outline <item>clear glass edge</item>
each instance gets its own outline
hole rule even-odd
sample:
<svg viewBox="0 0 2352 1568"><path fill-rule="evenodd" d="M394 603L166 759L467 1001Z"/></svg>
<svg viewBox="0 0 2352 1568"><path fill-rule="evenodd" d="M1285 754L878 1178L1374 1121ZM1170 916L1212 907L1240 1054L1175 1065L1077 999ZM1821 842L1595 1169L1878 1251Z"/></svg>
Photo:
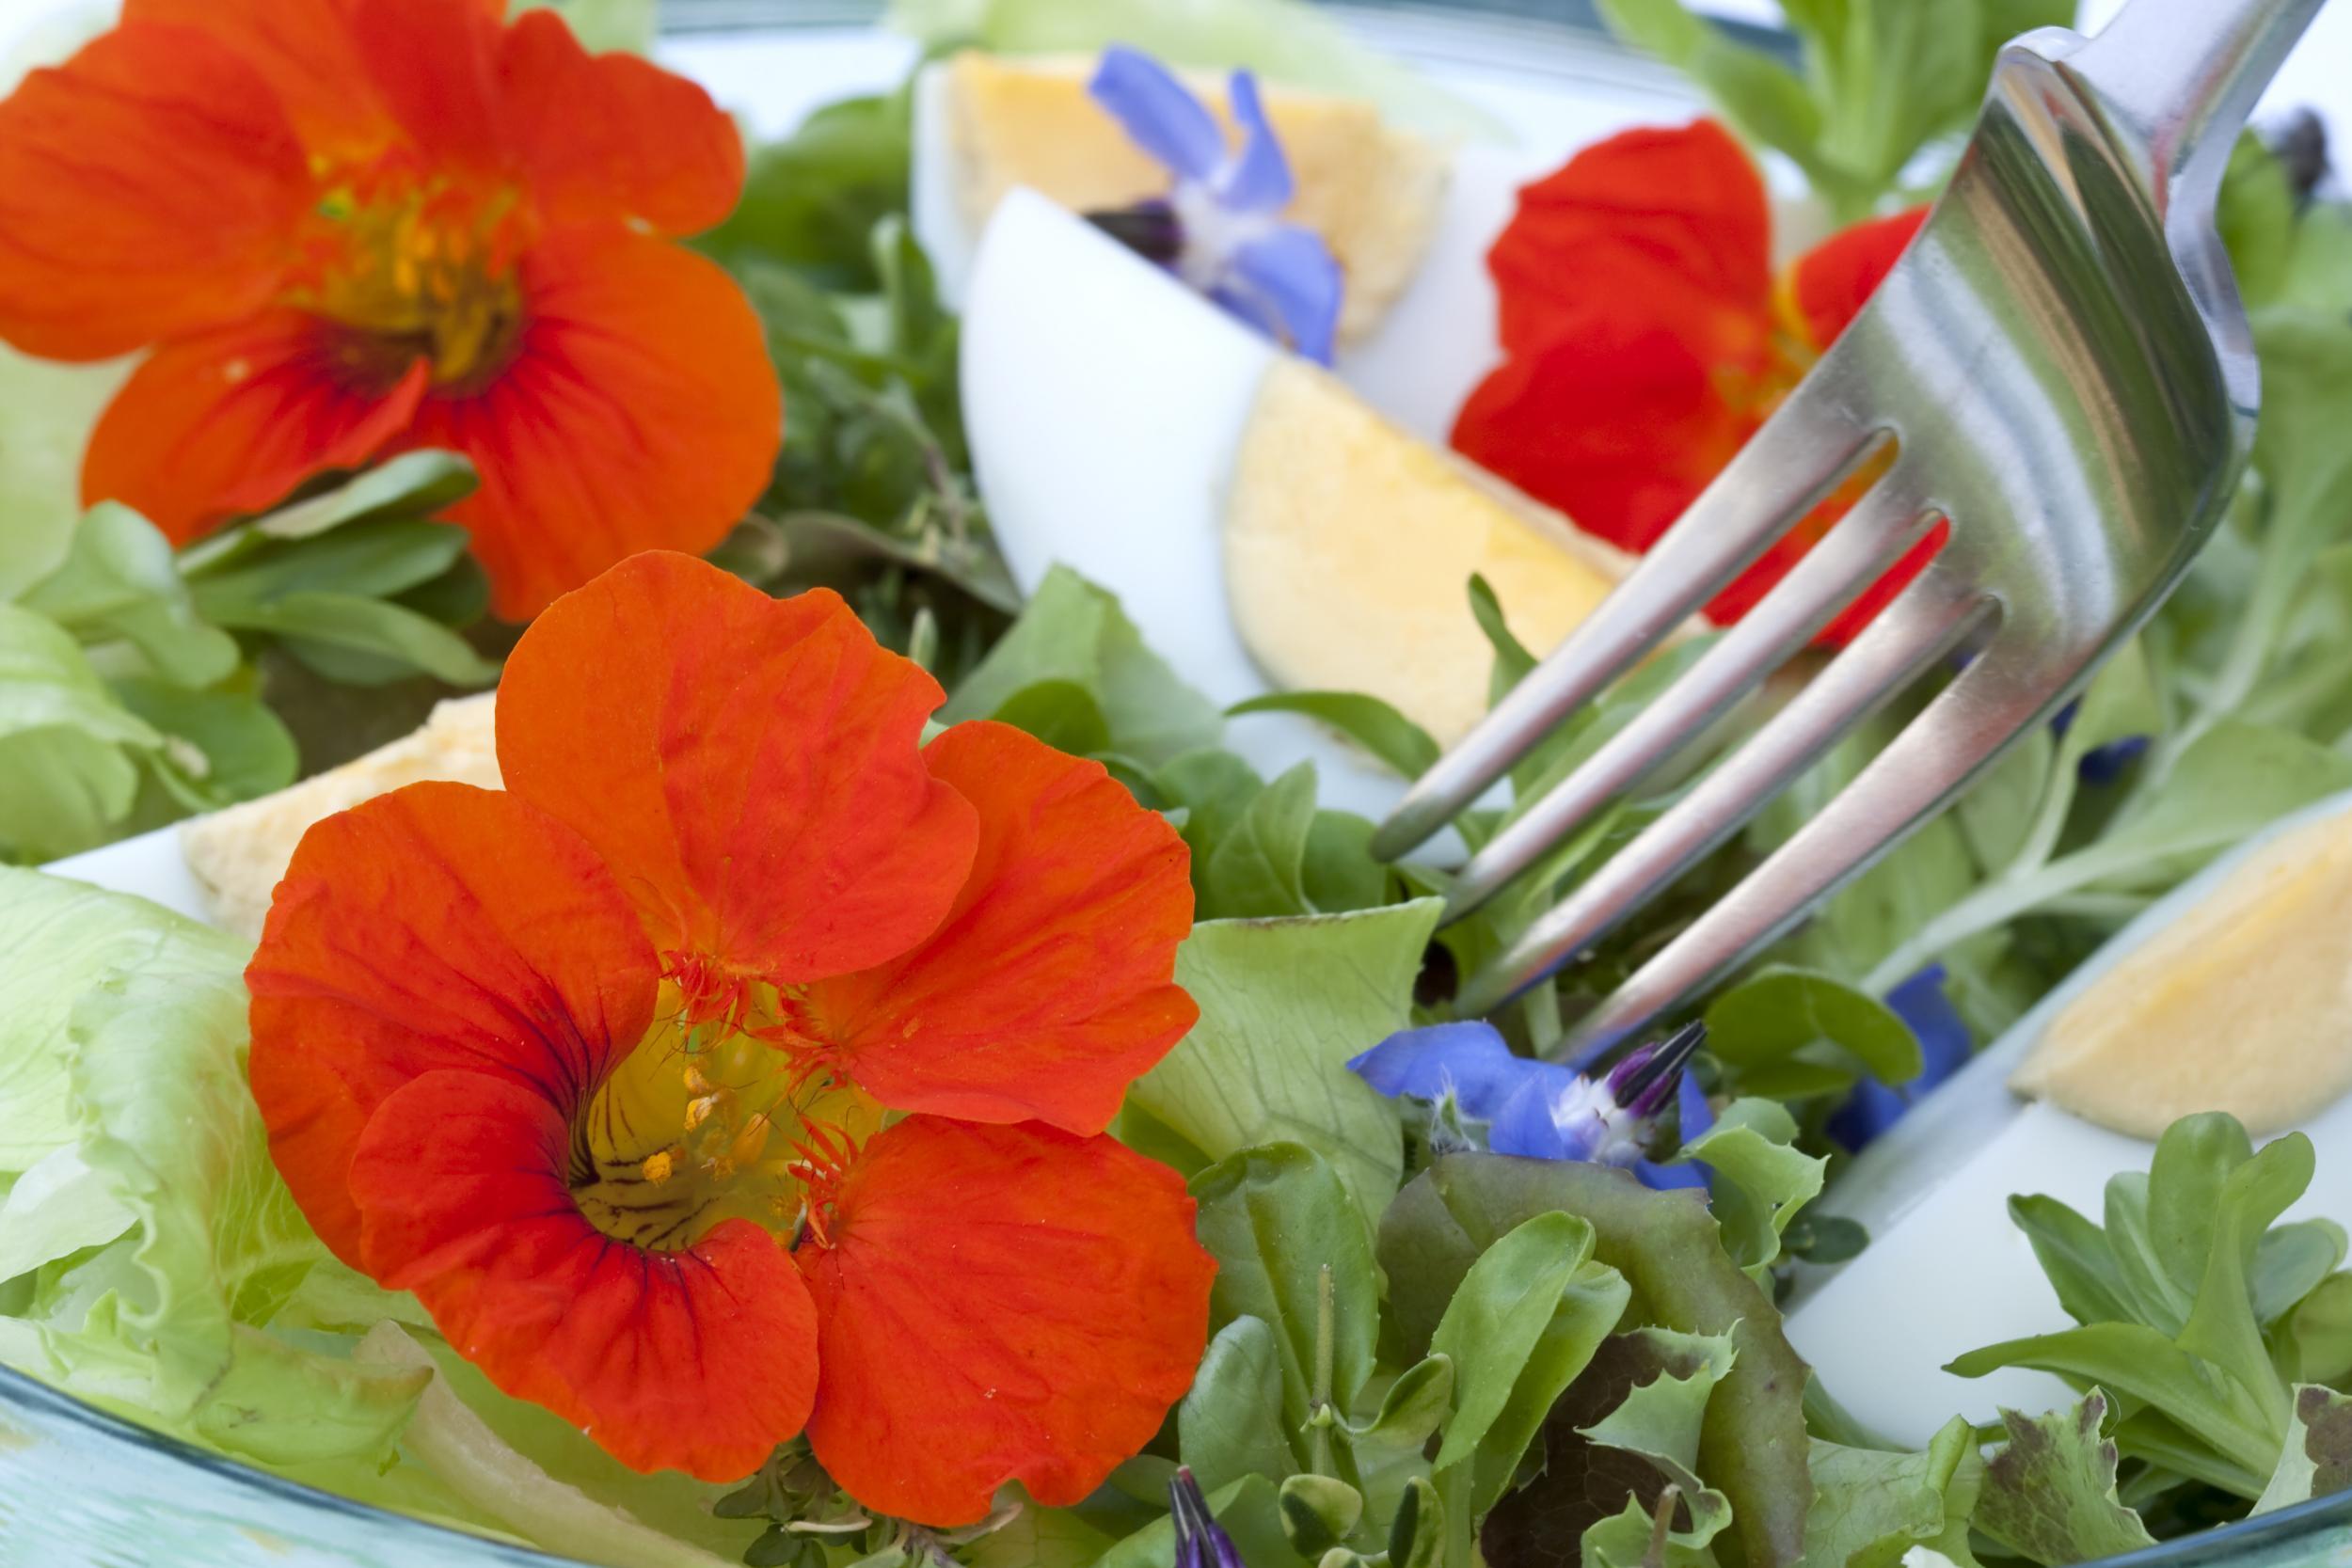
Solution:
<svg viewBox="0 0 2352 1568"><path fill-rule="evenodd" d="M196 1471L268 1506L295 1510L338 1535L345 1526L368 1531L367 1547L426 1551L435 1561L459 1565L508 1564L516 1568L571 1568L578 1560L379 1508L266 1471L98 1409L12 1368L0 1365L0 1501L11 1449L68 1433L139 1457L132 1463L175 1466ZM2188 1568L2194 1564L2229 1563L2234 1568L2296 1568L2352 1557L2352 1491L2102 1560L2087 1568ZM1473 15L1492 44L1507 48L1514 33L1571 34L1581 45L1609 41L1589 0L1356 0L1328 8L1367 13L1388 20L1467 21ZM878 0L664 0L663 31L681 35L873 24L884 9ZM1771 30L1735 22L1727 25L1760 41L1780 41ZM250 1524L265 1536L288 1521L257 1515ZM342 1544L321 1540L316 1545L331 1551ZM277 1549L257 1539L257 1552ZM386 1560L414 1563L414 1556Z"/></svg>

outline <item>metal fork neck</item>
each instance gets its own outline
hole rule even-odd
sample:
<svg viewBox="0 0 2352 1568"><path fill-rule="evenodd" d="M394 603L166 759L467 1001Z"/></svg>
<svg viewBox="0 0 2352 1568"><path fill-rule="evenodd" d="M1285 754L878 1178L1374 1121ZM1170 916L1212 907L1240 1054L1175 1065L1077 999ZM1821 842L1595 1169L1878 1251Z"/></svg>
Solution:
<svg viewBox="0 0 2352 1568"><path fill-rule="evenodd" d="M2160 200L2206 203L2217 192L2233 143L2265 89L2316 13L2324 0L2133 0L2100 33L2067 56L2068 71L2091 84L2149 158L2149 173Z"/></svg>

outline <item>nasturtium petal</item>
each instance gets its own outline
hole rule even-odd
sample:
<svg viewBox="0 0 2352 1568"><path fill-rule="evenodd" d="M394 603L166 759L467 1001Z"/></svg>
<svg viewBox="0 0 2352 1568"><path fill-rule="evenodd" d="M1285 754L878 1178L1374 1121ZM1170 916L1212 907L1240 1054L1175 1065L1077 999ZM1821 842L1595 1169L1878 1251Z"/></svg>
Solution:
<svg viewBox="0 0 2352 1568"><path fill-rule="evenodd" d="M1883 280L1926 219L1928 209L1919 208L1848 227L1800 258L1788 274L1791 301L1814 350L1824 350L1839 336Z"/></svg>
<svg viewBox="0 0 2352 1568"><path fill-rule="evenodd" d="M1746 152L1721 124L1703 119L1683 127L1632 129L1588 147L1553 174L1522 189L1517 213L1490 252L1489 265L1500 289L1502 343L1514 356L1555 337L1565 318L1584 319L1595 304L1674 331L1704 359L1718 363L1754 357L1765 350L1763 323L1771 293L1771 215L1763 180Z"/></svg>
<svg viewBox="0 0 2352 1568"><path fill-rule="evenodd" d="M292 230L311 195L303 150L262 79L236 55L204 33L179 26L130 24L102 35L60 67L34 71L0 106L0 338L45 358L108 359L171 335L235 320L270 298L293 258Z"/></svg>
<svg viewBox="0 0 2352 1568"><path fill-rule="evenodd" d="M402 450L452 449L474 461L483 487L446 515L469 528L493 587L493 610L504 619L527 621L556 597L634 553L665 548L699 553L716 547L767 488L783 437L782 393L758 317L740 290L716 263L649 236L610 226L550 232L523 256L516 274L527 317L510 358L486 385L426 398Z"/></svg>
<svg viewBox="0 0 2352 1568"><path fill-rule="evenodd" d="M126 24L156 24L200 29L237 55L264 81L307 149L327 154L371 149L390 132L383 104L364 87L365 71L351 27L349 0L125 0L121 17ZM487 9L494 0L477 0Z"/></svg>
<svg viewBox="0 0 2352 1568"><path fill-rule="evenodd" d="M917 665L882 649L838 596L821 590L779 602L716 568L680 555L658 553L634 558L555 604L526 634L506 665L497 713L500 761L507 788L572 825L596 847L665 950L689 948L747 974L792 983L849 972L896 957L932 932L955 901L971 864L977 830L974 807L927 768L916 740L941 689Z"/></svg>
<svg viewBox="0 0 2352 1568"><path fill-rule="evenodd" d="M501 34L499 11L483 0L343 0L360 62L387 111L419 150L443 166L489 170L497 168L501 149L497 69Z"/></svg>
<svg viewBox="0 0 2352 1568"><path fill-rule="evenodd" d="M733 210L745 180L745 156L741 134L699 85L629 54L590 55L561 18L548 10L518 16L501 41L498 62L504 133L534 203L552 222L636 219L669 236L694 233L717 225Z"/></svg>
<svg viewBox="0 0 2352 1568"><path fill-rule="evenodd" d="M1213 1263L1192 1236L1193 1204L1174 1173L1105 1137L1083 1138L1041 1126L986 1127L916 1115L880 1132L842 1175L829 1247L804 1244L797 1255L818 1309L820 1386L808 1431L816 1455L837 1482L870 1509L926 1524L952 1527L982 1518L1001 1484L1017 1480L1045 1506L1075 1504L1149 1441L1191 1383L1205 1342Z"/></svg>
<svg viewBox="0 0 2352 1568"><path fill-rule="evenodd" d="M1597 294L1554 313L1548 335L1509 358L1475 388L1457 416L1452 443L1466 455L1568 514L1586 531L1631 551L1648 548L1760 426L1760 412L1734 405L1723 396L1718 360L1680 325L1627 302Z"/></svg>
<svg viewBox="0 0 2352 1568"><path fill-rule="evenodd" d="M1041 1120L1078 1133L1101 1132L1118 1110L1129 1083L1159 1061L1198 1018L1198 1007L1171 979L1177 948L1191 929L1193 900L1184 842L1162 816L1146 810L1097 763L1071 757L1006 724L977 721L948 729L924 749L932 775L978 809L980 842L956 905L927 942L885 964L813 987L809 1000L846 1075L890 1106L982 1121Z"/></svg>
<svg viewBox="0 0 2352 1568"><path fill-rule="evenodd" d="M252 992L251 1079L278 1166L307 1217L341 1259L363 1267L359 1217L348 1185L355 1147L374 1110L404 1084L430 1070L457 1068L535 1086L560 1085L584 1103L589 1091L646 1032L654 1012L657 961L615 880L574 831L512 795L452 784L413 784L319 822L297 847L246 976Z"/></svg>
<svg viewBox="0 0 2352 1568"><path fill-rule="evenodd" d="M573 1085L469 1070L433 1070L388 1097L367 1124L350 1171L367 1267L391 1288L413 1290L450 1341L505 1392L541 1403L587 1430L620 1461L643 1471L670 1466L717 1483L746 1476L803 1425L817 1386L815 1316L808 1294L780 1241L746 1219L726 1220L685 1251L656 1252L616 1243L581 1215L567 1188Z"/></svg>
<svg viewBox="0 0 2352 1568"><path fill-rule="evenodd" d="M344 375L337 329L302 311L279 309L169 342L140 363L103 414L85 454L81 486L87 502L121 501L145 516L179 545L233 517L266 511L321 470L360 467L407 427L425 390L427 367L421 358L379 388L362 387Z"/></svg>

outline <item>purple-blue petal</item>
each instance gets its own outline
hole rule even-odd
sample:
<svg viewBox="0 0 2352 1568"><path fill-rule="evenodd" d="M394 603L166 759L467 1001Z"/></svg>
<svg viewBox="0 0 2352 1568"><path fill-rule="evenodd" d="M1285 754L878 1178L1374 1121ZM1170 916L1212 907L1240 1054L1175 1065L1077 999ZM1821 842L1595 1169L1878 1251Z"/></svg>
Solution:
<svg viewBox="0 0 2352 1568"><path fill-rule="evenodd" d="M1245 136L1240 153L1217 181L1216 195L1220 204L1232 211L1274 213L1288 205L1295 190L1287 157L1265 113L1255 78L1248 71L1236 71L1230 80L1230 100L1233 115Z"/></svg>
<svg viewBox="0 0 2352 1568"><path fill-rule="evenodd" d="M1657 1190L1703 1189L1708 1185L1708 1172L1705 1165L1689 1162L1670 1164L1641 1160L1631 1167L1638 1180L1645 1185Z"/></svg>
<svg viewBox="0 0 2352 1568"><path fill-rule="evenodd" d="M2087 784L2102 788L2113 785L2148 749L2152 737L2143 735L2128 736L2093 748L2083 754L2078 764L2078 777Z"/></svg>
<svg viewBox="0 0 2352 1568"><path fill-rule="evenodd" d="M1953 1075L1973 1054L1973 1037L1945 990L1947 972L1938 963L1918 972L1887 993L1886 1004L1909 1026L1921 1046L1922 1071L1907 1083L1891 1086L1866 1078L1827 1123L1827 1132L1845 1147L1857 1150L1891 1128L1923 1095Z"/></svg>
<svg viewBox="0 0 2352 1568"><path fill-rule="evenodd" d="M1553 1115L1554 1096L1574 1083L1574 1075L1560 1068L1536 1063L1549 1070L1528 1078L1492 1117L1487 1132L1487 1146L1494 1153L1556 1161L1581 1158L1590 1150L1570 1148Z"/></svg>
<svg viewBox="0 0 2352 1568"><path fill-rule="evenodd" d="M1146 54L1121 44L1106 48L1089 83L1089 94L1120 123L1132 141L1180 178L1206 182L1216 176L1227 159L1225 135L1214 116L1169 70Z"/></svg>
<svg viewBox="0 0 2352 1568"><path fill-rule="evenodd" d="M1492 1120L1521 1085L1543 1073L1545 1065L1515 1054L1493 1025L1476 1021L1444 1023L1399 1032L1349 1061L1348 1067L1382 1095L1437 1101L1451 1090L1468 1118L1480 1121Z"/></svg>
<svg viewBox="0 0 2352 1568"><path fill-rule="evenodd" d="M1300 356L1326 365L1331 360L1344 282L1339 264L1319 235L1295 225L1282 225L1241 245L1232 256L1228 277L1213 293L1224 304L1262 326Z"/></svg>

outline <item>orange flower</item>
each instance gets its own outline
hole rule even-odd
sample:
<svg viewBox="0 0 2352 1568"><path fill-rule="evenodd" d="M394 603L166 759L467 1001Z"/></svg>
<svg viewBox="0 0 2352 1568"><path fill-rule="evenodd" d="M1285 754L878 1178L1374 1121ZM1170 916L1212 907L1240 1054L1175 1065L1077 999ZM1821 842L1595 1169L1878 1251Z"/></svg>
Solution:
<svg viewBox="0 0 2352 1568"><path fill-rule="evenodd" d="M1807 253L1775 284L1768 193L1755 166L1726 131L1704 119L1684 128L1631 130L1584 150L1556 173L1521 190L1518 212L1490 252L1505 359L1465 402L1452 437L1463 453L1569 515L1586 531L1634 551L1646 550L1732 458L1858 311L1924 220L1925 209L1858 225ZM1716 622L1735 621L1793 566L1854 499L1850 492L1822 504L1706 608ZM1922 569L1943 540L1939 529L1823 630L1827 642L1849 639Z"/></svg>
<svg viewBox="0 0 2352 1568"><path fill-rule="evenodd" d="M504 793L440 783L408 786L319 823L301 841L250 967L253 1087L289 1188L330 1248L389 1287L414 1291L454 1346L508 1393L547 1404L630 1465L735 1480L803 1428L833 1478L867 1507L935 1526L979 1520L1008 1480L1048 1505L1075 1503L1154 1434L1203 1352L1213 1264L1192 1235L1193 1204L1174 1172L1102 1135L1126 1088L1191 1026L1198 1009L1170 975L1193 910L1183 840L1104 772L1002 724L967 722L916 744L942 690L918 666L881 649L837 597L820 591L780 603L689 557L643 554L556 603L527 631L506 669L497 716Z"/></svg>
<svg viewBox="0 0 2352 1568"><path fill-rule="evenodd" d="M58 69L37 71L0 106L0 338L41 357L92 361L153 347L96 429L84 464L84 495L135 505L180 543L276 502L314 474L430 445L462 451L482 470L483 488L451 515L469 528L501 616L521 620L636 549L713 546L766 486L781 436L781 396L755 312L721 269L668 242L725 217L744 180L740 137L700 88L630 55L590 56L549 11L501 22L505 0L125 0L123 22Z"/></svg>

